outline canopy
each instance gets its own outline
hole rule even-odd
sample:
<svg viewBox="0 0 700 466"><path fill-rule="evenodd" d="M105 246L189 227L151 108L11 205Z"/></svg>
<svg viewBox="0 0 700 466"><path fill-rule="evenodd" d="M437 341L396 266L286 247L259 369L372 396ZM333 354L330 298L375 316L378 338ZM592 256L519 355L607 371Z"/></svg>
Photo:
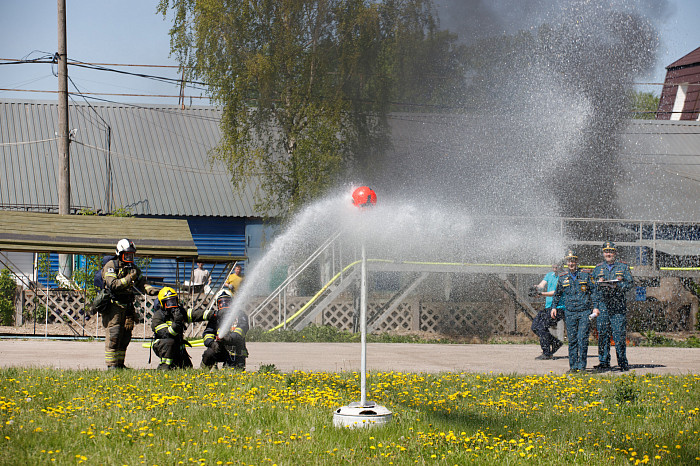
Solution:
<svg viewBox="0 0 700 466"><path fill-rule="evenodd" d="M186 220L78 215L64 215L10 211L0 211L0 250L27 252L52 252L70 254L101 255L114 254L117 242L123 238L129 238L134 242L139 256L174 258L197 258L198 252Z"/></svg>

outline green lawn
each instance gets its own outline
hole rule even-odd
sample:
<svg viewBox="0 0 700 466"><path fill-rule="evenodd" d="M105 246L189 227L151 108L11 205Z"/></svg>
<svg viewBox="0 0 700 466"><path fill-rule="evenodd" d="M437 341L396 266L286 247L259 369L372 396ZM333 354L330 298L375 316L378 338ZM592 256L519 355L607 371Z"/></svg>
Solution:
<svg viewBox="0 0 700 466"><path fill-rule="evenodd" d="M333 428L333 410L359 399L359 373L239 373L225 370L210 372L191 370L165 373L151 370L105 371L65 371L49 369L1 369L0 414L2 421L0 464L252 464L259 465L336 464L547 464L700 464L700 375L669 376L635 375L528 376L463 373L422 374L387 372L369 374L368 397L394 412L394 420L385 427L357 429Z"/></svg>

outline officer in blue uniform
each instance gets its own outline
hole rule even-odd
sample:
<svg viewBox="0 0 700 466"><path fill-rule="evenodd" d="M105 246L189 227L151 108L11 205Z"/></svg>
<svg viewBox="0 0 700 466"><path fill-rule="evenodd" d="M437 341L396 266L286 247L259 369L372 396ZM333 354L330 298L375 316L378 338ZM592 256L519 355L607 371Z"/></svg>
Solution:
<svg viewBox="0 0 700 466"><path fill-rule="evenodd" d="M565 258L568 268L568 272L560 275L553 298L552 304L551 317L556 319L557 308L562 299L566 309L565 320L569 342L569 363L570 369L567 373L575 373L585 371L587 362L587 357L589 333L589 316L597 316L598 310L594 305L593 296L595 285L590 274L578 269L578 258L574 250L569 250Z"/></svg>
<svg viewBox="0 0 700 466"><path fill-rule="evenodd" d="M618 366L621 371L629 371L629 366L626 354L626 325L627 321L626 292L633 287L633 278L628 265L616 260L616 248L614 242L606 241L603 245L603 256L605 261L597 265L594 269L592 275L596 285L596 301L600 308L600 316L597 320L599 364L594 366L595 370L602 372L610 369L610 340L611 332L614 341Z"/></svg>

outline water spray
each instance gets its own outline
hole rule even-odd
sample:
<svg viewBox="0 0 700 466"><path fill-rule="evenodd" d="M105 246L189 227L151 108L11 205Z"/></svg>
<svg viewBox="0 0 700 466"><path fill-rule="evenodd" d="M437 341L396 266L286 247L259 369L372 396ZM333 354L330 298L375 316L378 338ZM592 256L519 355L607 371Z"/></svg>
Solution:
<svg viewBox="0 0 700 466"><path fill-rule="evenodd" d="M335 410L333 422L335 427L363 427L384 425L391 420L392 414L388 409L373 402L368 402L366 396L366 344L367 322L367 261L364 234L361 240L361 275L360 298L361 361L361 398L360 402L354 402ZM361 210L373 207L377 200L376 193L370 188L365 185L354 190L352 196L353 204Z"/></svg>

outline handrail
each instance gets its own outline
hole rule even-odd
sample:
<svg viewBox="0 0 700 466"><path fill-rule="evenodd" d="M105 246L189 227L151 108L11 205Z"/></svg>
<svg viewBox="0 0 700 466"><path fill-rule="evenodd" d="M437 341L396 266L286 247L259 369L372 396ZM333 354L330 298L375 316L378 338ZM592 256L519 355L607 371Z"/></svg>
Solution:
<svg viewBox="0 0 700 466"><path fill-rule="evenodd" d="M297 278L318 256L331 246L340 235L342 231L339 230L333 234L320 246L301 264L272 292L250 313L250 319L254 320L257 315L271 302L281 294L291 282Z"/></svg>
<svg viewBox="0 0 700 466"><path fill-rule="evenodd" d="M266 332L269 333L282 327L291 322L299 316L325 292L331 284L337 280L343 273L351 267L356 265L363 261L359 260L349 264L339 272L333 277L303 306L295 313L284 321L279 324Z"/></svg>

